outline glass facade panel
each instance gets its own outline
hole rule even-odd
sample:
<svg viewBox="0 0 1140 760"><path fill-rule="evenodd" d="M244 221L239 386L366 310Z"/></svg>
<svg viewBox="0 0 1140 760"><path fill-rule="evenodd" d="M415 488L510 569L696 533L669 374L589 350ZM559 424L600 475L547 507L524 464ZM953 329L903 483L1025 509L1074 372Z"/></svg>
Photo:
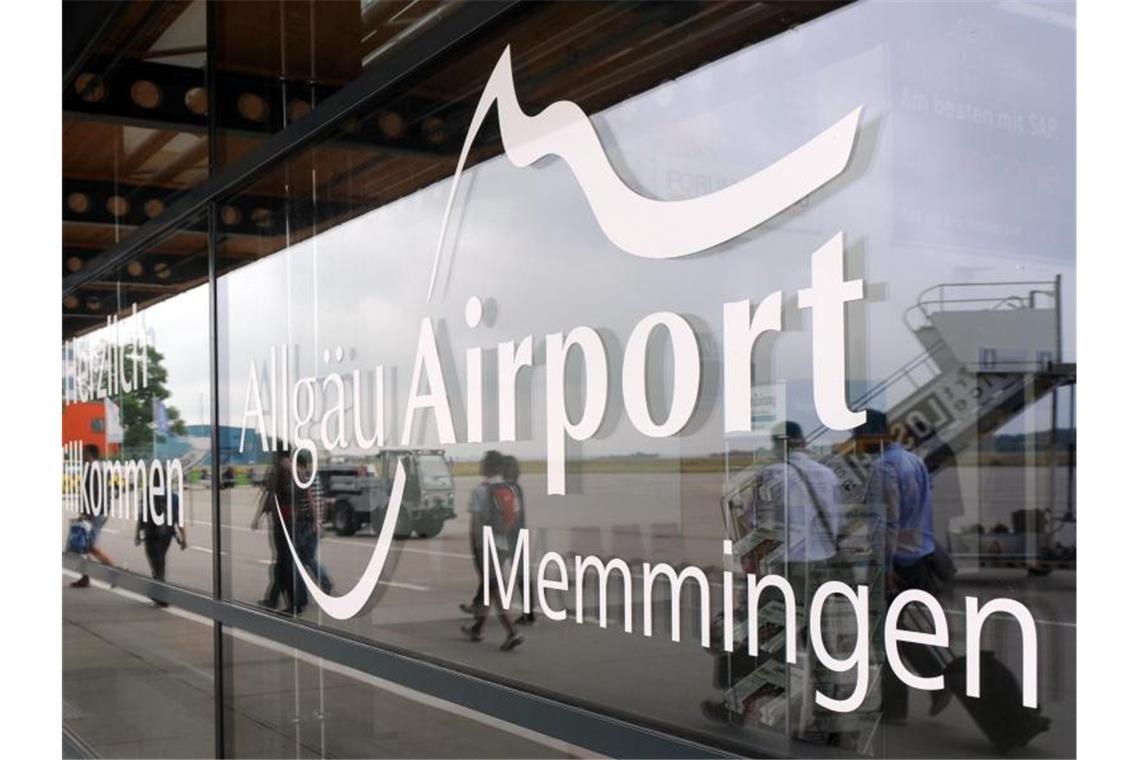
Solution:
<svg viewBox="0 0 1140 760"><path fill-rule="evenodd" d="M208 620L193 621L185 612L154 607L147 599L96 582L96 587L67 595L63 609L63 728L97 757L181 758L213 756L215 730L213 699L213 640Z"/></svg>
<svg viewBox="0 0 1140 760"><path fill-rule="evenodd" d="M461 706L430 698L350 668L341 666L242 631L228 630L224 642L229 674L226 720L231 729L227 757L520 757L531 758L583 756L576 748L483 716Z"/></svg>
<svg viewBox="0 0 1140 760"><path fill-rule="evenodd" d="M466 173L431 298L432 256L450 190L446 180L316 236L221 281L226 344L223 417L236 428L249 411L250 377L287 363L291 378L277 390L279 423L298 381L314 379L325 395L287 414L313 419L302 431L333 478L356 467L390 482L384 458L353 444L326 452L319 440L321 413L335 404L338 374L372 423L371 394L384 368L387 446L445 450L455 478L442 492L457 517L422 518L427 538L395 545L371 613L342 623L310 608L306 616L338 628L698 733L711 730L692 694L703 687L725 662L700 650L698 598L685 594L681 644L661 632L645 639L642 607L633 608L634 634L621 632L622 606L612 606L608 629L599 631L597 606L582 611L583 626L538 624L526 650L554 649L560 657L512 658L459 640L455 606L475 590L464 511L483 452L493 447L520 459L533 557L545 552L722 569L727 512L741 477L756 483L766 462L781 458L763 427L781 417L800 423L811 455L831 465L841 482L852 524L886 519L859 470L882 454L847 454L848 433L829 432L817 415L812 379L812 319L789 295L813 285L812 253L842 231L843 277L862 280L867 297L847 309L846 397L890 414L891 434L927 459L934 476L934 535L953 549L964 569L1017 562L1018 586L1052 584L1027 573L1053 548L1046 541L1064 531L1065 455L1050 444L1052 414L1067 420L1068 396L1045 365L1073 358L1070 317L1060 308L1072 281L1072 79L1050 78L1048 87L1026 87L1025 73L1050 64L1065 33L985 6L940 6L938 10L860 5L714 63L594 116L610 160L645 194L674 200L725 187L771 162L861 108L851 161L837 182L758 229L703 256L660 262L624 255L599 228L581 180L562 161L522 171L501 156ZM504 378L496 375L504 349L565 334L580 324L596 330L611 398L596 435L569 446L564 461L549 459L561 408L550 413L550 358L519 373L516 431L499 429ZM646 437L627 409L631 394L620 369L634 324L661 308L683 315L696 337L703 385L690 423L679 436ZM724 374L723 304L761 301L781 291L784 329L761 340L749 402L754 434L724 436L724 399L712 378ZM406 414L413 373L426 334L436 343L450 408L444 417ZM374 539L326 535L316 545L318 564L334 579L356 579L373 553ZM660 341L648 345L650 419L663 419L678 381L661 380L680 359ZM911 730L880 729L872 692L870 725L852 728L861 751L925 740ZM1005 160L1057 181L1001 193ZM586 381L572 361L566 377L568 420L580 418ZM957 119L940 88L988 108L978 121ZM923 156L977 156L966 171L945 174ZM470 345L483 362L484 400L471 398ZM1050 644L1061 657L1073 655L1062 612ZM1055 126L1039 135L1008 121L1030 113ZM591 677L614 656L629 665L628 677ZM1071 726L1038 740L1064 753L1072 738ZM1002 75L980 79L956 69L961 57ZM666 595L648 614L659 632L669 621ZM881 623L887 592L879 560L875 613ZM786 724L786 704L748 722ZM555 470L564 472L566 495L549 495ZM465 322L472 297L481 302L485 319ZM467 443L479 417L489 444ZM353 508L366 533L377 512ZM938 209L940 224L907 223ZM396 535L417 534L415 512ZM998 186L983 204L973 189ZM960 596L947 606L964 615ZM942 721L970 719L954 711Z"/></svg>
<svg viewBox="0 0 1140 760"><path fill-rule="evenodd" d="M64 331L70 334L63 351L63 432L66 506L63 523L65 541L76 517L88 517L100 561L207 593L212 588L212 481L209 475L213 449L210 433L211 404L207 234L204 216L167 236L104 279L88 282L73 298L83 315L65 318Z"/></svg>
<svg viewBox="0 0 1140 760"><path fill-rule="evenodd" d="M137 307L170 348L171 399L196 459L187 478L194 535L208 536L216 497L221 533L218 605L379 648L684 741L743 755L988 756L1025 744L1044 757L1075 752L1075 21L1071 5L1029 15L1006 3L855 3L834 9L829 4L534 4L510 9L328 122L320 135L212 198L203 218L169 240L188 247L175 296ZM218 75L239 82L238 121L218 121L219 172L295 120L322 118L321 99L364 78L467 10L448 4L337 3L332 10L233 2L217 6ZM544 754L552 745L501 733L446 705L429 704L465 738L452 748L386 729L379 715L411 708L415 698L235 627L227 635L220 665L231 680L224 737L232 755ZM209 542L180 555L167 580L201 590L214 588ZM211 355L216 352L217 430L210 431ZM142 266L175 268L156 252Z"/></svg>

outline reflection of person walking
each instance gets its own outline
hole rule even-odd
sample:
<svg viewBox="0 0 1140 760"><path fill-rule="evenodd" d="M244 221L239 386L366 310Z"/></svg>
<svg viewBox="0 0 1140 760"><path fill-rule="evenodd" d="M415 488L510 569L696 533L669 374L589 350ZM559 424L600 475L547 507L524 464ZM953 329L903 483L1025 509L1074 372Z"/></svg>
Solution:
<svg viewBox="0 0 1140 760"><path fill-rule="evenodd" d="M483 637L482 631L489 612L489 607L483 603L484 590L482 533L485 526L490 526L495 536L496 551L503 551L500 547L506 547L505 517L513 517L512 523L518 524L518 492L502 479L503 457L499 452L491 450L486 453L480 465L480 471L484 479L472 492L469 505L471 516L469 535L477 573L479 577L479 587L471 609L475 617L474 621L461 627L463 632L471 641L480 641ZM523 637L518 634L502 606L500 596L493 591L489 594L492 605L496 610L498 619L508 634L500 648L507 652L522 643Z"/></svg>
<svg viewBox="0 0 1140 760"><path fill-rule="evenodd" d="M268 513L272 532L274 561L270 583L265 596L258 604L276 610L280 592L285 594L291 611L298 615L303 612L308 600L307 592L292 559L286 536L286 529L303 564L308 564L308 543L299 540L307 526L308 515L298 513L306 511L307 496L304 491L294 485L291 468L291 452L287 448L277 452L275 462L265 480L263 498L252 525L255 530L258 526L261 514ZM307 465L307 453L303 452L297 456L299 468ZM278 504L281 512L280 519L276 515Z"/></svg>
<svg viewBox="0 0 1140 760"><path fill-rule="evenodd" d="M771 435L778 460L757 472L752 490L753 502L742 515L745 529L762 531L774 514L784 527L783 567L775 570L787 579L804 609L798 611L798 617L806 623L793 634L806 645L808 612L806 606L822 582L839 579L835 566L843 524L839 506L841 485L833 471L808 455L801 425L792 420L774 424ZM790 726L798 739L830 744L838 739L838 733L830 715L809 696L817 690L830 696L836 686L827 668L823 667L810 646L803 646L803 656L788 670L799 675L794 679L802 684L799 712L789 712ZM749 656L743 646L719 661L718 668L734 678L733 685L764 664L763 660ZM743 722L748 706L733 708L723 699L707 700L701 704L702 713L710 719L733 723ZM762 542L757 550L742 557L742 568L748 572L757 572L769 551ZM739 540L739 536L729 535L730 540ZM835 642L827 641L833 652Z"/></svg>
<svg viewBox="0 0 1140 760"><path fill-rule="evenodd" d="M103 495L97 495L97 475L96 470L99 460L99 448L94 444L85 444L83 451L84 462L89 464L83 487L91 504L98 503L102 505L101 514L93 515L90 520L91 526L87 554L93 557L104 565L113 566L112 559L97 546L99 535L108 518L108 506L103 501ZM71 587L84 588L90 586L90 577L84 573L80 578L71 583Z"/></svg>
<svg viewBox="0 0 1140 760"><path fill-rule="evenodd" d="M943 589L942 572L938 566L933 526L932 485L929 471L921 458L905 449L891 438L886 414L868 408L865 422L854 431L861 452L878 455L872 466L867 498L871 504L882 507L885 520L885 567L889 598L908 589L918 589L939 597ZM883 698L885 718L895 720L906 719L908 690L891 669L884 670ZM936 654L925 646L904 642L898 650L917 676L934 678L944 670ZM932 694L931 714L938 712L950 701L950 691L944 690Z"/></svg>
<svg viewBox="0 0 1140 760"><path fill-rule="evenodd" d="M304 493L303 505L298 508L296 532L299 538L298 554L306 559L306 567L317 580L322 591L327 594L332 592L333 584L331 577L324 566L318 561L320 536L325 498L319 475L312 478L312 483ZM311 462L304 451L299 457L299 476L304 482L309 479L311 472Z"/></svg>
<svg viewBox="0 0 1140 760"><path fill-rule="evenodd" d="M269 532L268 536L271 556L271 563L269 567L269 583L262 598L257 602L260 606L273 610L277 609L283 589L278 583L279 571L278 567L279 559L277 548L278 542L276 537L274 496L277 492L277 483L280 471L288 466L287 455L279 454L267 469L263 480L257 508L251 523L251 530L258 531L263 514L269 521Z"/></svg>
<svg viewBox="0 0 1140 760"><path fill-rule="evenodd" d="M261 606L273 610L277 609L282 591L277 582L278 576L276 542L274 538L274 529L271 522L268 536L271 560L269 568L269 583L263 596L257 603ZM273 465L265 477L258 503L251 525L251 530L256 531L260 528L260 523L263 515L269 515L268 520L274 520L273 489L270 484L275 475L272 474L277 465Z"/></svg>
<svg viewBox="0 0 1140 760"><path fill-rule="evenodd" d="M502 481L502 469L503 457L498 451L490 450L484 456L480 463L480 471L483 481L471 493L468 510L471 516L469 523L469 541L477 579L477 588L470 603L460 603L460 610L470 615L476 615L483 605L482 550L481 527L483 523L478 517L480 513L489 512L490 507L486 505L490 500L489 485L493 483Z"/></svg>
<svg viewBox="0 0 1140 760"><path fill-rule="evenodd" d="M151 569L152 576L155 580L164 581L166 577L166 556L172 540L176 538L182 551L187 547L185 528L180 525L180 501L177 494L170 494L154 500L152 508L156 518L151 520L146 505L140 511L135 533L135 544L144 543L146 556ZM168 607L168 602L153 600L158 607ZM161 521L161 525L156 523L156 519Z"/></svg>
<svg viewBox="0 0 1140 760"><path fill-rule="evenodd" d="M502 474L503 480L513 489L517 497L517 522L513 531L516 536L518 531L526 527L526 521L525 498L521 487L518 482L521 472L518 460L514 456L508 455L503 457ZM530 612L524 611L514 622L519 625L532 625L536 620L533 608ZM508 536L508 547L514 545L514 536ZM520 594L524 582L522 574L519 578ZM523 568L524 571L529 572L527 568Z"/></svg>
<svg viewBox="0 0 1140 760"><path fill-rule="evenodd" d="M842 518L839 510L840 486L837 476L826 466L812 459L807 453L801 426L792 420L773 427L773 442L783 449L781 463L773 465L766 471L767 480L772 486L770 497L784 509L789 543L785 550L786 576L804 602L803 619L808 620L807 604L823 581L840 579L833 563L839 551L839 537L842 531ZM836 741L838 735L832 714L818 706L814 699L804 696L801 700L796 735L806 740L821 738L828 743ZM831 672L820 664L812 647L805 646L802 673L805 696L818 691L834 698L836 686ZM836 643L830 630L823 635L833 652ZM806 644L807 632L802 628L798 634Z"/></svg>

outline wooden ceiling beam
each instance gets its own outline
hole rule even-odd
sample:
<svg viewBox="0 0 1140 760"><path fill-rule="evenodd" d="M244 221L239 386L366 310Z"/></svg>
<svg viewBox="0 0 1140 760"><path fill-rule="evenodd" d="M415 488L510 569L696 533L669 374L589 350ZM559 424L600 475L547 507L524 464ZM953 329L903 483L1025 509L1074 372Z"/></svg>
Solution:
<svg viewBox="0 0 1140 760"><path fill-rule="evenodd" d="M150 178L151 182L158 184L176 179L183 173L207 158L209 149L209 137L200 137L195 144L182 152L177 158Z"/></svg>
<svg viewBox="0 0 1140 760"><path fill-rule="evenodd" d="M120 169L121 176L129 177L135 174L140 167L176 137L180 133L163 130L156 130L150 135L133 151L126 157Z"/></svg>

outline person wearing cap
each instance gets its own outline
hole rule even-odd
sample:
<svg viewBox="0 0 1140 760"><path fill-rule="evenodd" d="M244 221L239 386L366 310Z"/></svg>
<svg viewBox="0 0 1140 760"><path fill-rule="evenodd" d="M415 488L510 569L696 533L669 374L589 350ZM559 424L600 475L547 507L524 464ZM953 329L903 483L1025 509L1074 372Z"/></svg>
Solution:
<svg viewBox="0 0 1140 760"><path fill-rule="evenodd" d="M762 479L767 491L766 497L785 517L787 536L785 551L788 578L805 607L804 620L808 617L806 608L820 584L838 578L832 564L838 553L842 520L840 510L840 481L832 470L809 456L801 426L792 420L776 423L772 430L773 446L780 461L766 468ZM802 740L830 742L838 725L833 715L818 707L813 699L802 699L795 731ZM829 694L833 689L833 680L807 647L807 658L802 668L806 695L817 689Z"/></svg>
<svg viewBox="0 0 1140 760"><path fill-rule="evenodd" d="M840 510L840 482L833 471L809 456L801 426L793 421L782 421L773 426L771 434L777 461L761 469L756 475L755 500L746 519L751 529L764 528L765 516L775 516L785 530L784 555L767 570L785 576L796 594L797 603L805 605L801 619L808 620L806 605L810 603L817 587L826 581L839 579L832 562L838 553L842 522ZM797 738L818 743L834 743L839 722L809 698L801 700L793 725ZM814 658L810 647L805 647L806 659L797 669L802 675L804 694L811 694L814 689L830 693L834 690L834 677ZM702 713L709 719L732 722L738 719L723 701L707 700L701 704Z"/></svg>
<svg viewBox="0 0 1140 760"><path fill-rule="evenodd" d="M838 551L838 539L841 527L840 500L840 483L834 472L808 455L801 426L792 420L775 424L772 430L773 444L781 461L766 468L761 476L765 487L765 499L786 512L788 543L785 554L789 563L821 563L830 560Z"/></svg>
<svg viewBox="0 0 1140 760"><path fill-rule="evenodd" d="M928 566L935 549L931 478L924 461L892 439L886 415L880 411L867 409L865 422L855 430L855 437L861 453L877 455L870 471L868 498L883 507L885 528L885 565L888 571L887 579L889 592L897 593L905 588L927 588L933 585L927 577L931 570Z"/></svg>
<svg viewBox="0 0 1140 760"><path fill-rule="evenodd" d="M888 598L893 598L904 590L919 589L938 596L940 589L934 564L935 543L931 476L923 460L893 440L886 415L882 411L867 409L865 422L853 431L859 453L875 456L870 472L867 500L872 509L882 509L884 528L884 561ZM884 718L895 721L905 720L907 713L908 689L888 668L884 674L883 702ZM915 674L924 677L934 677L943 671L942 665L929 647L906 643L899 646L899 652ZM950 691L943 690L932 694L931 715L935 714L947 705ZM915 627L905 620L904 627Z"/></svg>

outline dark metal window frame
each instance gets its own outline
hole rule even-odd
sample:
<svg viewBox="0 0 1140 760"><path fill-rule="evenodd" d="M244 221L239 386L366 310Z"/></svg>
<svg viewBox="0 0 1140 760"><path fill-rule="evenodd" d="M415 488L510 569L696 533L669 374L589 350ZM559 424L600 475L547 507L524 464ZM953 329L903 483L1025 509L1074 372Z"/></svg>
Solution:
<svg viewBox="0 0 1140 760"><path fill-rule="evenodd" d="M353 114L367 108L411 75L521 4L518 0L465 3L422 32L412 46L394 48L388 57L323 101L305 118L280 130L234 164L186 191L160 215L136 229L132 235L95 257L80 271L63 278L63 297L73 294L86 283L104 276L146 250L147 246L185 225L211 203L239 190L265 170L317 141ZM216 149L217 125L210 124L207 130L212 151ZM208 48L213 45L211 12L208 16ZM206 76L212 77L212 51L208 50ZM214 240L210 239L210 256L214 257ZM211 170L217 164L211 160Z"/></svg>
<svg viewBox="0 0 1140 760"><path fill-rule="evenodd" d="M215 750L217 757L232 755L232 737L226 730L226 707L231 686L226 673L227 625L345 666L607 756L659 758L731 757L737 755L670 733L667 727L659 730L479 676L448 665L265 612L223 598L222 544L220 491L214 487L211 494L213 567L211 593L199 592L102 565L75 555L63 554L63 567L204 616L214 622ZM138 228L130 237L94 257L81 271L63 278L63 296L77 292L84 284L114 271L158 240L206 212L208 235L211 446L219 451L219 395L216 218L219 202L277 163L315 143L352 114L368 107L411 75L521 4L519 0L465 3L423 33L413 46L395 49L383 64L372 68L321 103L308 117L281 130L224 172L215 172L218 128L215 118L209 118L209 178L179 196L162 214ZM212 5L207 20L207 61L205 74L211 99L215 92L212 48L215 32ZM766 756L794 756L796 742L774 735L766 738ZM220 460L212 457L211 483L220 483ZM756 756L759 748L740 742L740 751Z"/></svg>

